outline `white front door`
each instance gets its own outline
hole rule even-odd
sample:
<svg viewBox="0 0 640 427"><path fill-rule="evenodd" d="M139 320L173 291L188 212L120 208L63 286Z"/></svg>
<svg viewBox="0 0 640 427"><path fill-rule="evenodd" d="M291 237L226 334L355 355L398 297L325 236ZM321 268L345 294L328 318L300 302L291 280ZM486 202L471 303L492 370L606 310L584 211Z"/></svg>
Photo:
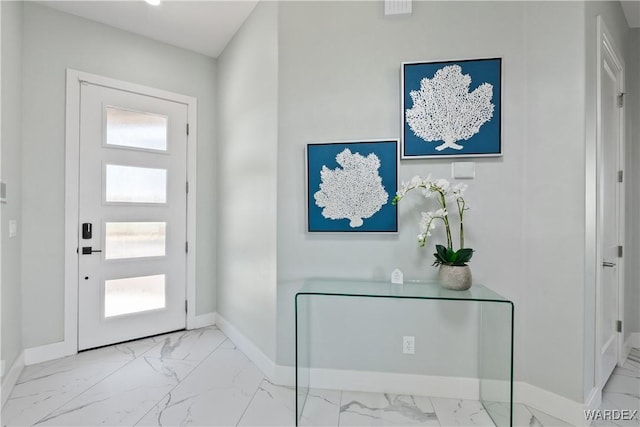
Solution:
<svg viewBox="0 0 640 427"><path fill-rule="evenodd" d="M601 59L599 66L600 82L599 95L601 156L600 165L599 189L601 240L601 267L599 333L598 342L600 353L600 387L604 386L614 369L618 360L619 342L620 336L617 330L617 325L619 318L619 284L621 279L622 267L619 249L622 242L621 225L621 214L622 186L620 176L622 169L622 111L620 97L622 90L622 67L610 45L605 43L600 47Z"/></svg>
<svg viewBox="0 0 640 427"><path fill-rule="evenodd" d="M186 318L186 256L187 108L185 104L129 91L83 82L80 87L80 141L78 250L79 254L78 311L78 346L80 350L185 328Z"/></svg>

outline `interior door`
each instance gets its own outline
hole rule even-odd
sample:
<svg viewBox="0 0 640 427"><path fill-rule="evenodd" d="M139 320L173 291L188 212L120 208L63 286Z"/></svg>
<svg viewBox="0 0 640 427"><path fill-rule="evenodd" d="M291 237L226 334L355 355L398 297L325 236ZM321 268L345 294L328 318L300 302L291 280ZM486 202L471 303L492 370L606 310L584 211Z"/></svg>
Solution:
<svg viewBox="0 0 640 427"><path fill-rule="evenodd" d="M602 241L602 265L600 301L600 335L599 339L600 357L600 385L604 386L616 366L618 355L618 341L617 322L619 318L618 295L621 270L618 255L620 242L621 186L619 181L621 136L621 117L622 111L619 104L619 97L621 90L621 74L618 63L607 49L602 49L602 59L600 65L600 105L602 153L600 179L600 190Z"/></svg>
<svg viewBox="0 0 640 427"><path fill-rule="evenodd" d="M79 222L78 345L81 350L185 328L186 320L186 245L187 105L146 95L83 82L81 86L80 139Z"/></svg>

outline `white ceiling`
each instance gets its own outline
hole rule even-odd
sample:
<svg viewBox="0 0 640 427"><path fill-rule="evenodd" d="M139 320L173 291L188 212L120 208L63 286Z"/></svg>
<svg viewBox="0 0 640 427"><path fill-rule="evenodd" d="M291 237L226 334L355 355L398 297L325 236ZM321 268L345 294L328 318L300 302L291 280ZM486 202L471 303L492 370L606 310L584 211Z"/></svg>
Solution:
<svg viewBox="0 0 640 427"><path fill-rule="evenodd" d="M251 12L259 0L162 0L161 6L152 6L141 0L120 0L102 1L90 0L82 1L46 0L37 2L52 8L99 22L212 57L217 58ZM623 0L621 2L629 27L640 28L640 0Z"/></svg>
<svg viewBox="0 0 640 427"><path fill-rule="evenodd" d="M194 51L214 58L218 57L257 4L258 0L207 0L203 1L177 0L163 0L159 6L152 6L141 0L101 1L80 1L46 0L37 3L68 13L79 16L182 48Z"/></svg>
<svg viewBox="0 0 640 427"><path fill-rule="evenodd" d="M640 28L640 0L626 0L621 2L622 6L628 23L631 28Z"/></svg>

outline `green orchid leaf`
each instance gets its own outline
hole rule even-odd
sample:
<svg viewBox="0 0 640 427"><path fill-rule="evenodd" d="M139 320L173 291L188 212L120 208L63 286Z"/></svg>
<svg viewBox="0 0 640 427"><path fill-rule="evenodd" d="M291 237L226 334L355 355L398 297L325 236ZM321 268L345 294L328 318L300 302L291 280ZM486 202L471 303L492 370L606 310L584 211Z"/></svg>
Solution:
<svg viewBox="0 0 640 427"><path fill-rule="evenodd" d="M472 257L473 253L473 249L469 248L464 248L457 251L457 262L461 264L465 264L465 263L469 262Z"/></svg>
<svg viewBox="0 0 640 427"><path fill-rule="evenodd" d="M439 257L444 263L448 259L447 254L447 249L445 246L441 245L436 245L436 250Z"/></svg>

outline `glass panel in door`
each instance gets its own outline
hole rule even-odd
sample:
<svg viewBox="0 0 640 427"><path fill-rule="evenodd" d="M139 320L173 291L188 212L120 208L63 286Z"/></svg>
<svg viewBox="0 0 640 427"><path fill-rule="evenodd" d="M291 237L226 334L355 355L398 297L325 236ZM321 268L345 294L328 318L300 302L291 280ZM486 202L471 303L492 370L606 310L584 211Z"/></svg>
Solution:
<svg viewBox="0 0 640 427"><path fill-rule="evenodd" d="M167 203L167 170L151 168L106 164L105 195L106 202L111 203Z"/></svg>
<svg viewBox="0 0 640 427"><path fill-rule="evenodd" d="M150 276L136 277L112 280L105 281L105 305L104 310L106 318L121 315L141 312L151 310L165 308L165 275L154 275Z"/></svg>
<svg viewBox="0 0 640 427"><path fill-rule="evenodd" d="M109 222L105 224L105 259L109 260L139 258L165 256L166 252L166 222Z"/></svg>
<svg viewBox="0 0 640 427"><path fill-rule="evenodd" d="M139 112L111 106L106 106L106 144L133 148L146 149L163 151L167 151L167 139L168 117L160 115L143 112Z"/></svg>

